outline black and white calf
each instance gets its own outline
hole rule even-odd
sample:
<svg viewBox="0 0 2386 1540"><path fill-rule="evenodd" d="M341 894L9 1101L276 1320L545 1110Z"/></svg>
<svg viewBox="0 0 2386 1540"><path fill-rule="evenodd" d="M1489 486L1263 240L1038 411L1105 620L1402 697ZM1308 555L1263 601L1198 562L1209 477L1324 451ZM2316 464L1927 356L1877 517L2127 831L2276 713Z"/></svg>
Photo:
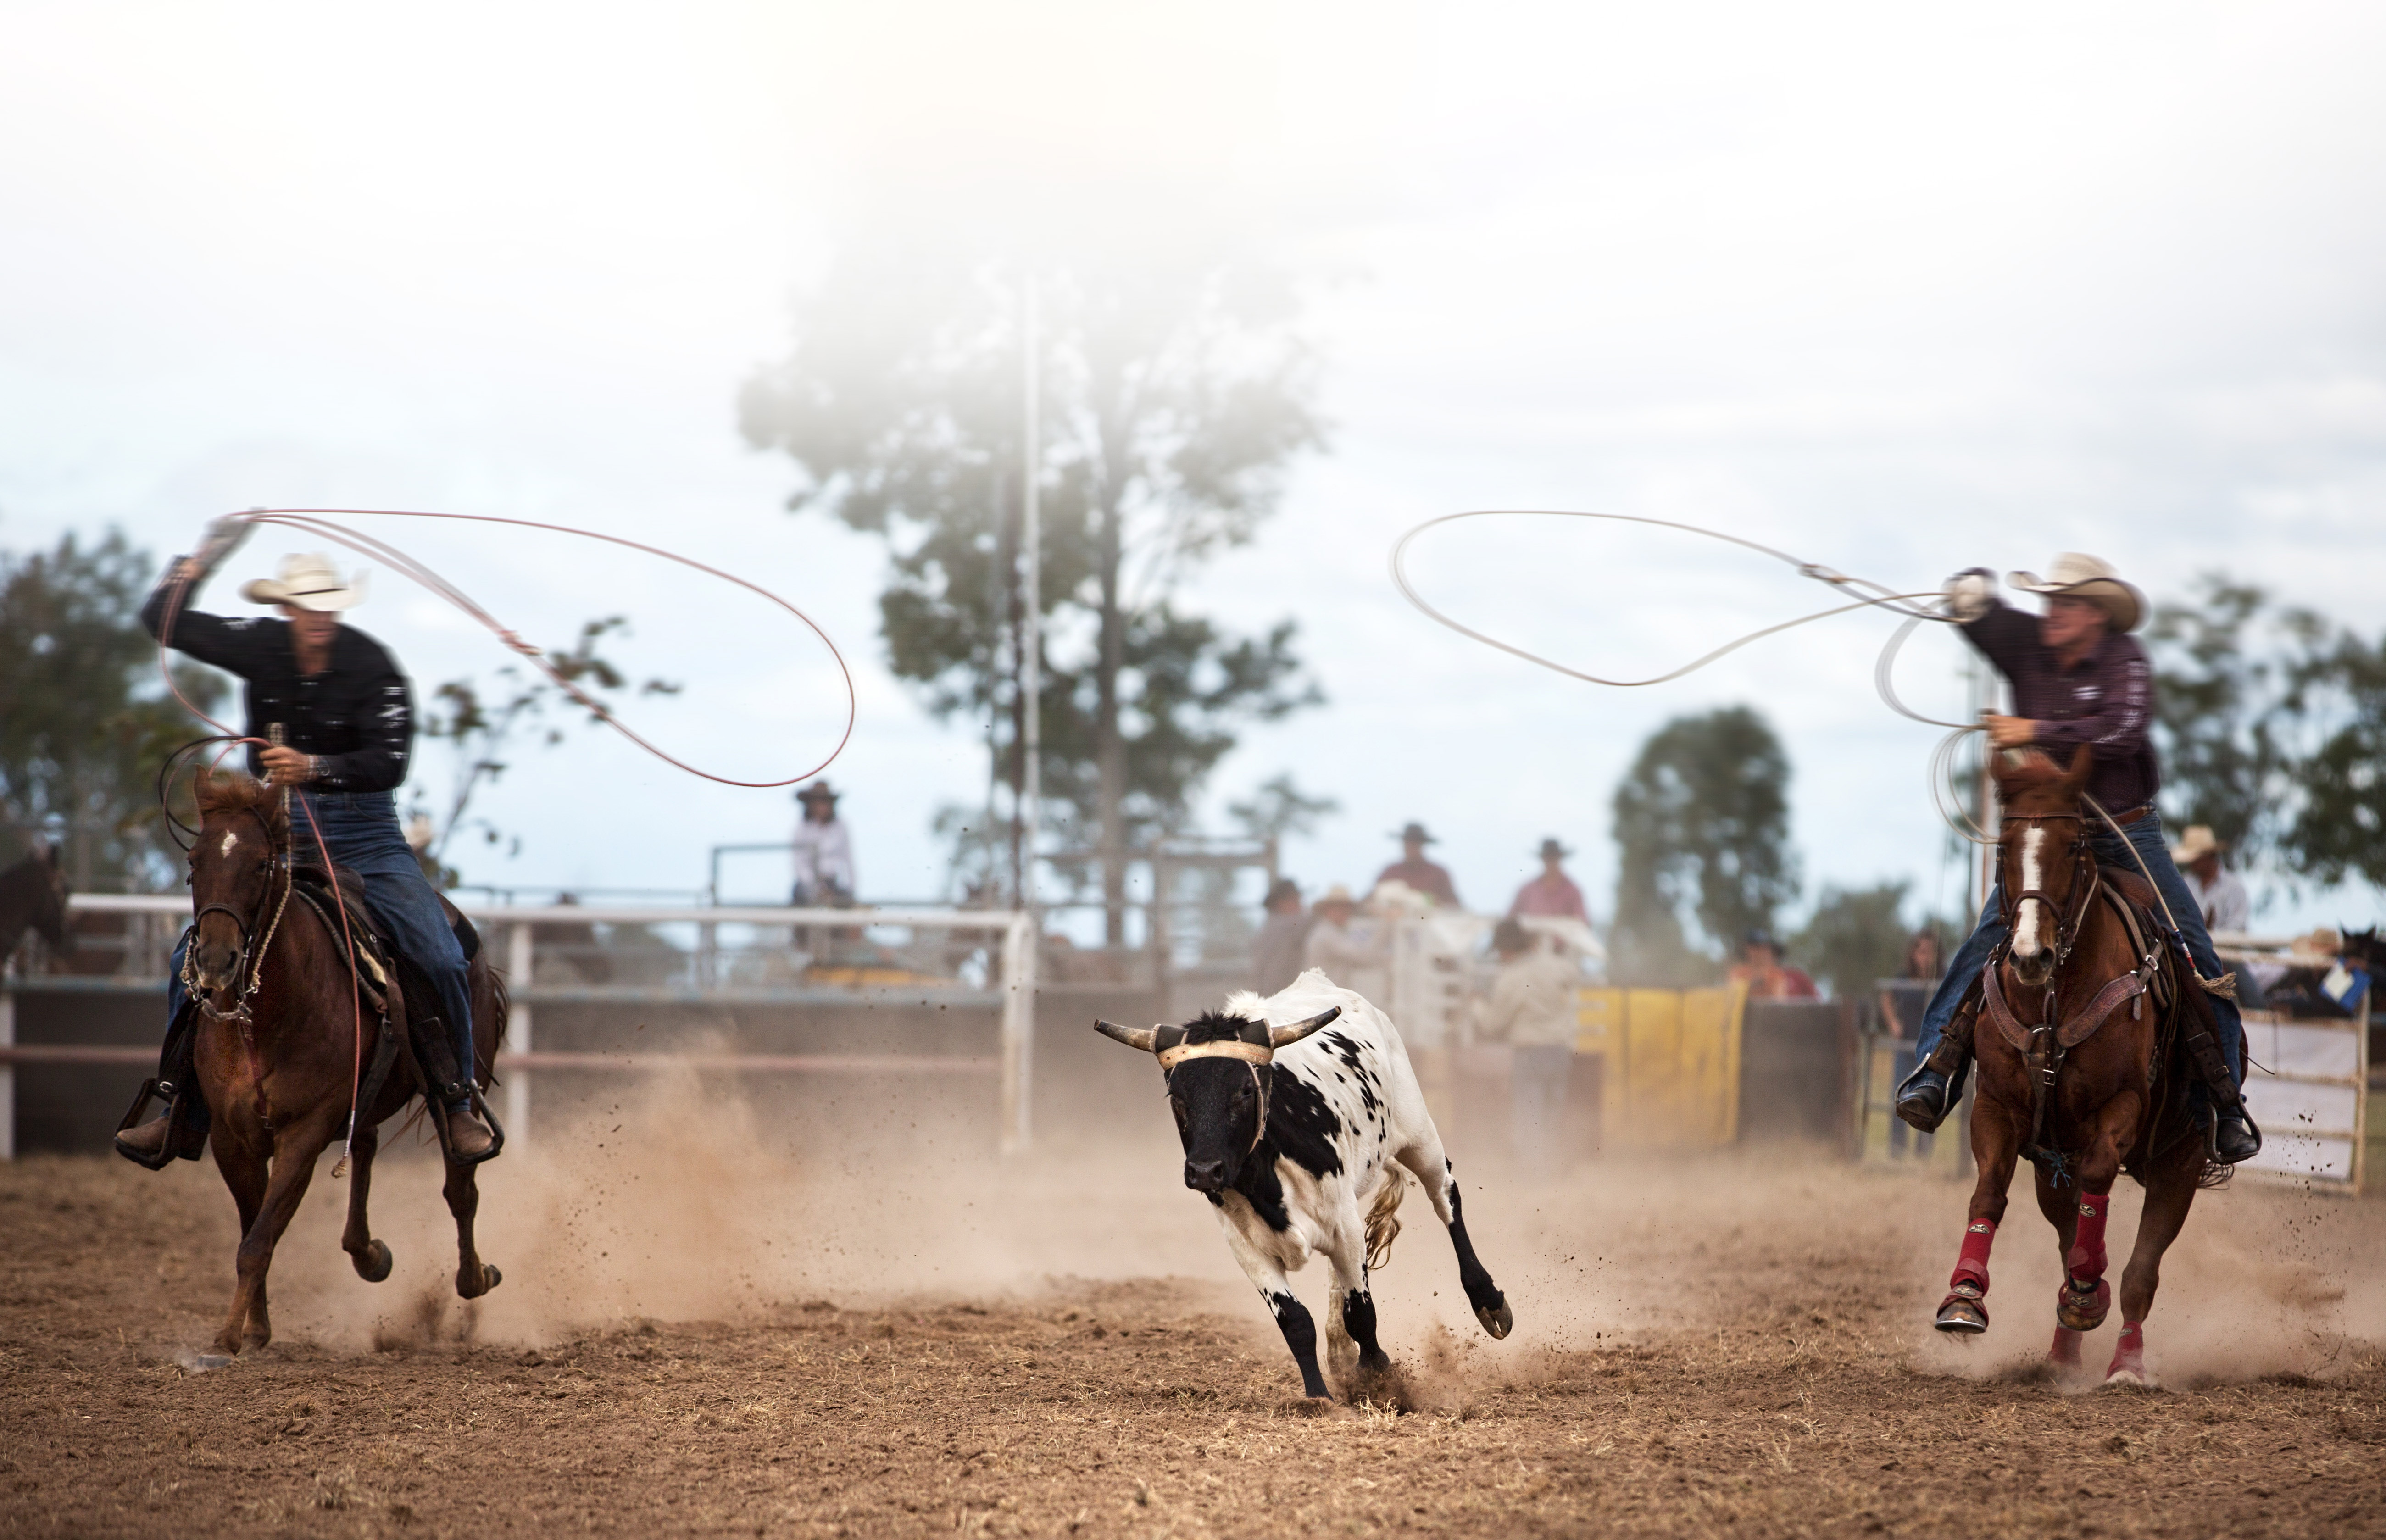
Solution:
<svg viewBox="0 0 2386 1540"><path fill-rule="evenodd" d="M1289 1289L1286 1275L1322 1253L1334 1272L1327 1323L1329 1358L1338 1371L1387 1369L1368 1283L1369 1257L1388 1244L1407 1168L1422 1183L1455 1246L1462 1287L1486 1332L1503 1339L1513 1323L1506 1299L1474 1253L1463 1223L1459 1190L1401 1041L1388 1017L1363 997L1312 970L1268 1000L1244 991L1190 1023L1135 1030L1098 1021L1098 1030L1123 1044L1157 1054L1186 1154L1183 1180L1214 1205L1231 1252L1270 1307L1300 1367L1306 1396L1325 1396L1312 1316Z"/></svg>

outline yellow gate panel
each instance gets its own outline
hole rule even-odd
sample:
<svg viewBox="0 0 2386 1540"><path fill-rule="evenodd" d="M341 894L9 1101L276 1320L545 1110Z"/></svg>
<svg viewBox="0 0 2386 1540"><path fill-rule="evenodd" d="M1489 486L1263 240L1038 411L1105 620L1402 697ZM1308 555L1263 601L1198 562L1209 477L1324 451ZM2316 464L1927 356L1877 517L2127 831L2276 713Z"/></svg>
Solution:
<svg viewBox="0 0 2386 1540"><path fill-rule="evenodd" d="M1578 993L1576 1052L1601 1058L1603 1143L1612 1147L1660 1148L1713 1147L1733 1143L1738 1133L1741 1033L1747 986L1738 983L1723 988L1691 990L1587 988Z"/></svg>

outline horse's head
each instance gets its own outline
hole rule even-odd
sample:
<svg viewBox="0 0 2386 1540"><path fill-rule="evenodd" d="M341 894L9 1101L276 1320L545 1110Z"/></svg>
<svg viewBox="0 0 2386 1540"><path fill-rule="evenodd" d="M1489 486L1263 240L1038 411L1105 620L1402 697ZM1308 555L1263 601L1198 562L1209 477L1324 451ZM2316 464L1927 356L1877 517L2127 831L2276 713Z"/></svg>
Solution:
<svg viewBox="0 0 2386 1540"><path fill-rule="evenodd" d="M277 860L286 843L287 822L276 793L246 775L211 774L202 777L196 789L201 825L189 855L195 932L188 956L193 984L203 992L232 988L239 979L264 918Z"/></svg>
<svg viewBox="0 0 2386 1540"><path fill-rule="evenodd" d="M63 871L56 846L41 842L28 859L34 869L36 887L28 922L57 951L71 952L72 936L67 926L67 901L71 890Z"/></svg>
<svg viewBox="0 0 2386 1540"><path fill-rule="evenodd" d="M2038 753L1999 755L1991 766L2002 813L1999 875L2012 933L2010 958L2016 982L2033 989L2048 985L2069 945L2068 926L2082 886L2091 876L2087 852L2088 830L2080 798L2092 764L2090 746L2081 745L2066 770Z"/></svg>
<svg viewBox="0 0 2386 1540"><path fill-rule="evenodd" d="M1190 1023L1135 1030L1098 1020L1097 1031L1127 1045L1154 1053L1159 1058L1185 1154L1185 1185L1214 1196L1238 1181L1244 1160L1258 1145L1265 1128L1268 1098L1274 1083L1274 1052L1300 1041L1340 1016L1340 1008L1335 1007L1312 1017L1277 1028L1247 1017L1208 1011Z"/></svg>

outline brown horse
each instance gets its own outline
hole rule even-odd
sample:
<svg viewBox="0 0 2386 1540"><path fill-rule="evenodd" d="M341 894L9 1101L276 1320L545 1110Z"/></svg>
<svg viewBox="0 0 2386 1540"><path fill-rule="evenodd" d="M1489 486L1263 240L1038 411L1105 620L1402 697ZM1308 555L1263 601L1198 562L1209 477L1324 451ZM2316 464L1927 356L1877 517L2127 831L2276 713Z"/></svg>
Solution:
<svg viewBox="0 0 2386 1540"><path fill-rule="evenodd" d="M192 992L199 997L195 1061L198 1083L212 1115L210 1146L239 1209L238 1283L217 1345L228 1355L271 1340L266 1278L276 1245L302 1199L322 1151L346 1130L360 1058L370 1064L378 1036L378 1014L368 1000L359 1013L336 917L328 919L304 898L294 902L289 820L282 795L244 775L203 779L199 789L200 833L191 851L191 883L196 921L188 957ZM341 1243L360 1277L377 1283L392 1271L391 1252L369 1232L367 1206L379 1126L421 1093L411 1056L402 1054L370 1105L357 1110L348 1214ZM500 1272L478 1259L472 1233L477 1197L474 1165L446 1161L445 1195L458 1232L458 1294L473 1299L497 1284ZM484 953L471 964L477 1081L483 1085L504 1029L508 1000ZM391 1020L403 1021L404 995L395 977L387 984ZM362 927L351 897L348 920Z"/></svg>
<svg viewBox="0 0 2386 1540"><path fill-rule="evenodd" d="M2103 1324L2111 1305L2104 1232L2113 1183L2125 1169L2146 1188L2145 1203L2121 1288L2123 1328L2106 1378L2145 1383L2142 1326L2158 1285L2161 1258L2182 1228L2208 1160L2189 1108L2177 1047L2183 1033L2210 1026L2210 1006L2180 954L2150 924L2134 923L2108 895L2111 889L2149 896L2137 874L2098 870L2082 795L2091 757L2084 745L2066 771L2039 755L2002 756L1994 772L2003 816L1999 870L2011 940L1990 958L1974 1040L1980 1086L1971 1129L1978 1176L1959 1261L1935 1322L1941 1331L1970 1333L1987 1330L1988 1258L2018 1157L2032 1158L2039 1207L2054 1228L2066 1268L2050 1360L2077 1367L2082 1333Z"/></svg>

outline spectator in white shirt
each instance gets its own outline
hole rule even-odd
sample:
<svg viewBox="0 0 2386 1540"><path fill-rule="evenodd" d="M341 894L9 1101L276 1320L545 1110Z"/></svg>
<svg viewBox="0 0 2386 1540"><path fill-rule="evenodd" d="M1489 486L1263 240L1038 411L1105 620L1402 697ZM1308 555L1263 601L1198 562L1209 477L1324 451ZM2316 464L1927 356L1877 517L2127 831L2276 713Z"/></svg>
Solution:
<svg viewBox="0 0 2386 1540"><path fill-rule="evenodd" d="M2196 825L2188 827L2179 845L2172 848L2171 855L2199 906L2207 933L2244 933L2250 924L2250 895L2240 878L2222 865L2226 843L2217 841L2209 826Z"/></svg>
<svg viewBox="0 0 2386 1540"><path fill-rule="evenodd" d="M791 902L797 907L848 907L853 903L858 884L848 826L836 816L837 795L823 778L802 789L797 796L804 810L793 838L795 879Z"/></svg>

